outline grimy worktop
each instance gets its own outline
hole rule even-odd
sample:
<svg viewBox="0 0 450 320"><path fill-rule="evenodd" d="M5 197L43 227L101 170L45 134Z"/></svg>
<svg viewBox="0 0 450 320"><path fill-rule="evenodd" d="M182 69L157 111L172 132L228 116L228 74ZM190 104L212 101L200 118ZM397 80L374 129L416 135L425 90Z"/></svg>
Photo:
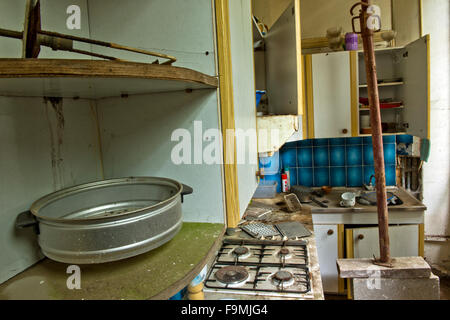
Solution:
<svg viewBox="0 0 450 320"><path fill-rule="evenodd" d="M339 188L333 188L331 192L321 197L316 197L316 199L321 201L328 200L328 208L324 208L313 202L305 204L302 204L302 206L309 209L313 214L342 213L370 213L377 212L377 206L363 205L356 203L354 207L350 208L341 207L340 204L342 194L346 192L355 192L362 191L362 188L347 188L341 187ZM392 187L387 189L388 192L392 192L403 201L403 205L392 206L388 206L388 211L424 211L427 209L425 205L414 197L403 188Z"/></svg>
<svg viewBox="0 0 450 320"><path fill-rule="evenodd" d="M109 263L93 265L80 265L81 273L81 289L69 290L66 283L71 274L67 273L68 264L55 262L49 259L45 259L4 283L0 287L0 299L23 299L32 300L36 299L47 300L57 299L80 300L108 299L112 300L129 299L168 299L190 283L200 272L203 267L213 257L221 242L224 231L224 224L196 223L184 223L180 232L170 241L162 246L147 253L128 259Z"/></svg>

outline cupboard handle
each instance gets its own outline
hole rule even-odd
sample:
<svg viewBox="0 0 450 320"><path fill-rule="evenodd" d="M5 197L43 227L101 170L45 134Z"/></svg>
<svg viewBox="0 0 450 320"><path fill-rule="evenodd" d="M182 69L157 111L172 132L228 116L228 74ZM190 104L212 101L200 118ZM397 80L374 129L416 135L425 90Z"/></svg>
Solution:
<svg viewBox="0 0 450 320"><path fill-rule="evenodd" d="M343 129L342 132L343 134L347 134L348 133L348 129Z"/></svg>
<svg viewBox="0 0 450 320"><path fill-rule="evenodd" d="M334 234L334 232L331 228L330 230L328 230L327 234L330 236Z"/></svg>
<svg viewBox="0 0 450 320"><path fill-rule="evenodd" d="M358 235L357 239L359 240L363 240L364 239L364 235L363 234L359 234L361 235Z"/></svg>

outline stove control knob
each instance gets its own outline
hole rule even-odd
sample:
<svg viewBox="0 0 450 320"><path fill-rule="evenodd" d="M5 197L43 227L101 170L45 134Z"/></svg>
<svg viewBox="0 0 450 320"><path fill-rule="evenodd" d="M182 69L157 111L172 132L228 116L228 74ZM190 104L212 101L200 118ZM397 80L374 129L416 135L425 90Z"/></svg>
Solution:
<svg viewBox="0 0 450 320"><path fill-rule="evenodd" d="M331 228L330 230L328 230L327 234L330 236L334 234L334 232Z"/></svg>

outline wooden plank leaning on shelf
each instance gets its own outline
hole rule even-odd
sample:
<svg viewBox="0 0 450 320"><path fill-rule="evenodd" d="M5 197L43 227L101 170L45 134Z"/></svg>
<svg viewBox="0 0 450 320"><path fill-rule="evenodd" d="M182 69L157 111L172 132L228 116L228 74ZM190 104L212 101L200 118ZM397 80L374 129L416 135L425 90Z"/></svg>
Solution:
<svg viewBox="0 0 450 320"><path fill-rule="evenodd" d="M232 139L234 143L228 143L229 138L226 134L227 130L235 130L232 69L229 21L229 0L215 0L215 4L217 31L218 64L219 68L221 117L222 123L222 131L224 139L228 142L224 144L224 153L225 196L227 224L228 227L236 227L240 219L239 198L238 182L237 177L236 148L235 137ZM231 164L228 160L234 160Z"/></svg>

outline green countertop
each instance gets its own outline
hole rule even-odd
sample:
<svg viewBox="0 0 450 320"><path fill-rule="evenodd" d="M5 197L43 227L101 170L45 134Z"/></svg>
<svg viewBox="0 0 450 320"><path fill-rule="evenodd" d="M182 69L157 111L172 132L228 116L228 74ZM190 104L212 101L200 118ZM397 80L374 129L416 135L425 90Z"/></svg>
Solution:
<svg viewBox="0 0 450 320"><path fill-rule="evenodd" d="M67 273L68 264L59 263L51 260L45 259L4 283L0 287L0 299L72 299L79 300L112 299L116 300L125 299L167 299L187 285L201 270L218 248L224 231L224 224L196 223L184 223L180 232L170 241L164 245L147 253L131 258L115 262L95 265L80 265L81 273L81 289L69 290L66 283L71 274Z"/></svg>

